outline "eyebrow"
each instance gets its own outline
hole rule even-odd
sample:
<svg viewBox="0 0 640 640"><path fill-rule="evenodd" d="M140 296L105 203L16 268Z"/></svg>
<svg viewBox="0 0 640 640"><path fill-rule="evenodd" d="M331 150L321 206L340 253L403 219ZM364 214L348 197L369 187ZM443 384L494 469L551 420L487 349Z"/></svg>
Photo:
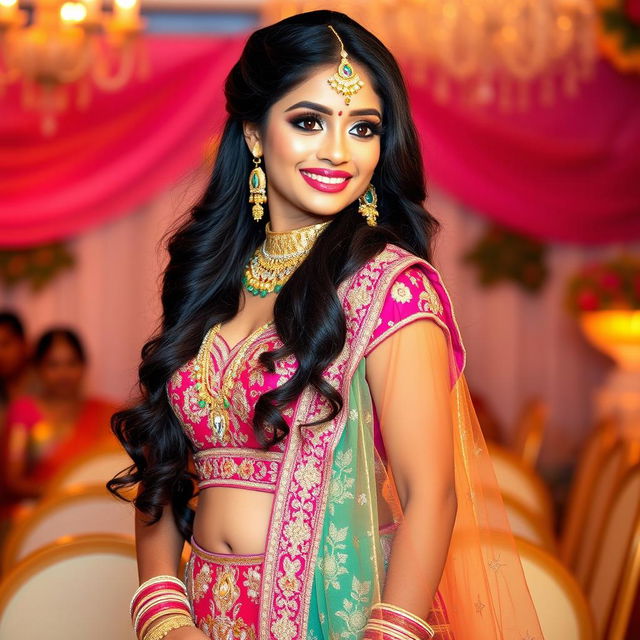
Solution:
<svg viewBox="0 0 640 640"><path fill-rule="evenodd" d="M306 108L315 110L330 116L333 115L333 110L320 104L308 101L300 101L285 109L285 113L297 108ZM374 108L367 108L349 111L349 115L355 116L370 115L376 116L382 120L382 116L378 110Z"/></svg>

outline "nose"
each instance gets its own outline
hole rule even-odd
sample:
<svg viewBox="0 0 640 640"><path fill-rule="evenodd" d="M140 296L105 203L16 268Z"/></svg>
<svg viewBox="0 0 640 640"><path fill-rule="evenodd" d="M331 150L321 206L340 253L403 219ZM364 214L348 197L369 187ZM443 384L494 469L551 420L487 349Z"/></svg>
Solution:
<svg viewBox="0 0 640 640"><path fill-rule="evenodd" d="M322 143L318 151L318 158L322 160L327 160L333 164L338 165L348 161L350 158L350 154L348 138L348 133L342 131L340 127L332 127L323 138Z"/></svg>

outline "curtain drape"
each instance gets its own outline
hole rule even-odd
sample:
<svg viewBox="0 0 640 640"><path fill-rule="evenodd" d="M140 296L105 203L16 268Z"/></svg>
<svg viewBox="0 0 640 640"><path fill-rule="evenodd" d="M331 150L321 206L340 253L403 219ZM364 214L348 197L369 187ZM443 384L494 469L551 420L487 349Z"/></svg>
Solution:
<svg viewBox="0 0 640 640"><path fill-rule="evenodd" d="M134 82L116 94L95 93L87 112L72 111L62 116L56 137L43 138L36 113L21 111L15 86L0 103L0 246L26 246L76 235L88 228L126 214L155 197L202 161L224 116L223 80L240 52L247 34L228 36L146 36L152 75L143 82ZM427 176L485 217L546 240L582 244L602 244L640 238L640 77L620 75L602 60L593 79L574 99L561 99L554 108L532 108L523 113L506 114L491 108L468 110L457 104L436 104L427 88L408 79L414 114L423 143Z"/></svg>

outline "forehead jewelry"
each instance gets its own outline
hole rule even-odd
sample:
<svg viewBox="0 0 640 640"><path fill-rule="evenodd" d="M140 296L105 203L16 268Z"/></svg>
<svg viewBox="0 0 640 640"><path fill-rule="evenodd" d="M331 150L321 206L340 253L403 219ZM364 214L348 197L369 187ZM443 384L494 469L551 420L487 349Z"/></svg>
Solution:
<svg viewBox="0 0 640 640"><path fill-rule="evenodd" d="M359 76L354 70L348 59L348 55L344 48L343 42L335 30L331 25L327 25L335 35L340 43L341 49L341 59L336 73L327 80L330 85L337 93L345 96L345 104L348 105L351 100L351 96L359 91L362 86L364 86L364 82L360 80Z"/></svg>

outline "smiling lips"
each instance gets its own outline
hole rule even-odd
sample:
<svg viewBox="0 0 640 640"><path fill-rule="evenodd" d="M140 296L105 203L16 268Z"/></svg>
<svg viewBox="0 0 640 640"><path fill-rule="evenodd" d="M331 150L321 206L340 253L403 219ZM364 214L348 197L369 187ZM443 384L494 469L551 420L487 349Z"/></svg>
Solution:
<svg viewBox="0 0 640 640"><path fill-rule="evenodd" d="M338 192L344 189L352 175L344 171L336 170L331 170L323 168L310 168L300 170L301 174L307 183L314 188L320 191L333 193Z"/></svg>

